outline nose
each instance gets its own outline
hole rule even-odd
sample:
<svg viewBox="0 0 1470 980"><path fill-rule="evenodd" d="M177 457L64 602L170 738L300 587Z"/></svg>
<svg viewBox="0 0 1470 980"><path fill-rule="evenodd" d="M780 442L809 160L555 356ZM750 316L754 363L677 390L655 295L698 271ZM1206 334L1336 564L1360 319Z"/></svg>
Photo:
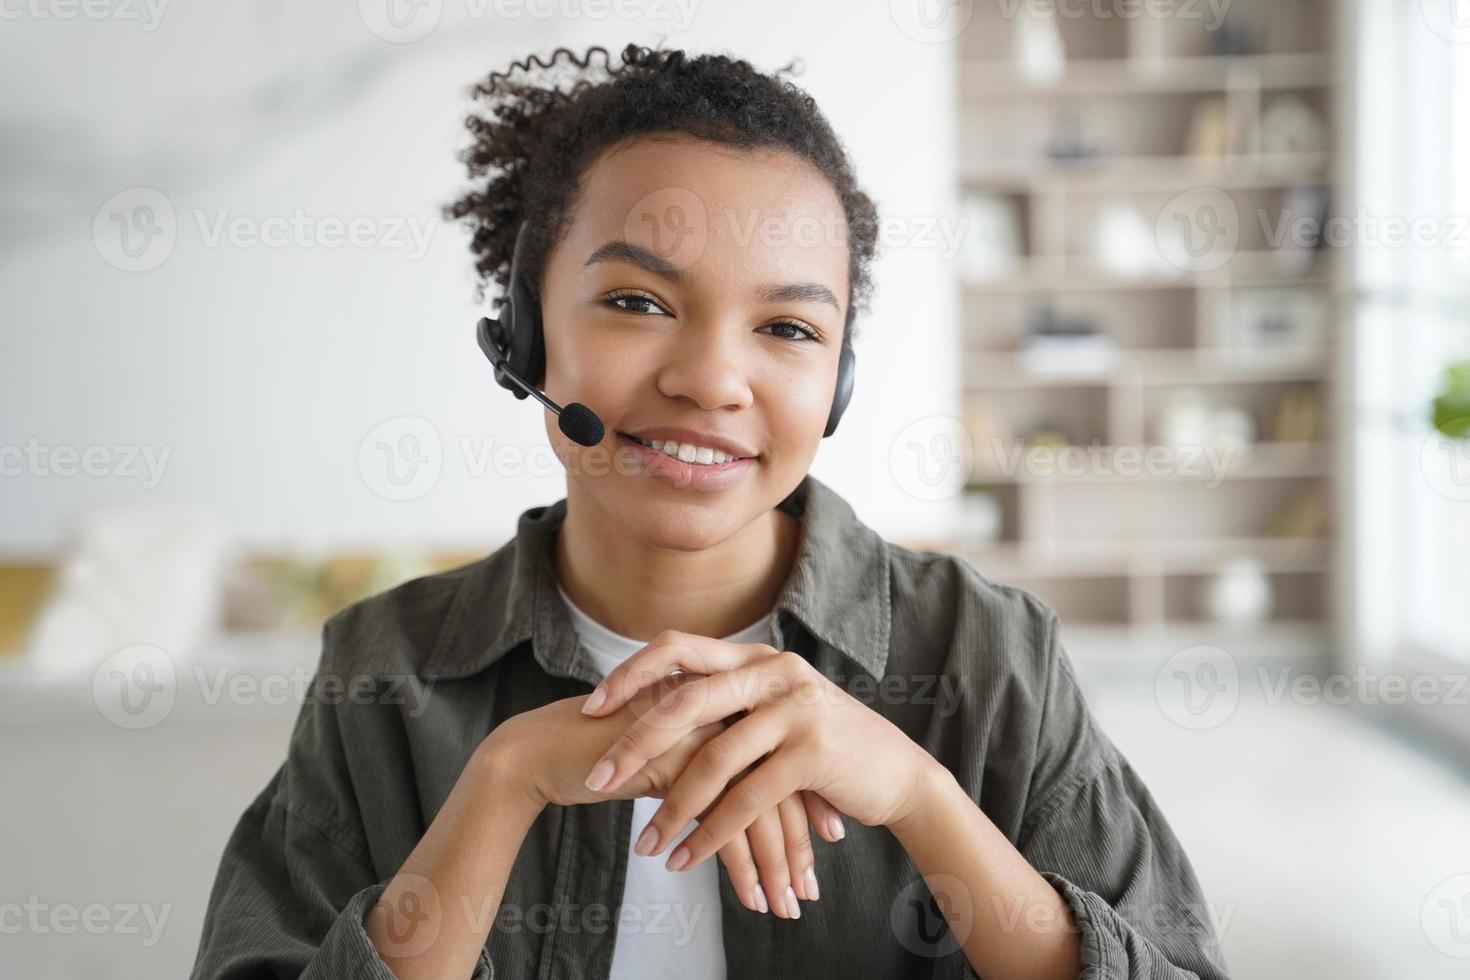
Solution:
<svg viewBox="0 0 1470 980"><path fill-rule="evenodd" d="M687 322L670 346L668 359L658 374L658 388L666 396L687 400L705 410L748 407L752 399L744 348L740 341L743 335L738 326L710 321Z"/></svg>

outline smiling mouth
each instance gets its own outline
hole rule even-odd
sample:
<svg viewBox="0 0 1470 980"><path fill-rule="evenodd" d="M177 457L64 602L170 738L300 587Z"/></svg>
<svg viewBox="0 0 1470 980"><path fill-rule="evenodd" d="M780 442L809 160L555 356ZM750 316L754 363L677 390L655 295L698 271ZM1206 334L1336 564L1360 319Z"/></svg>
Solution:
<svg viewBox="0 0 1470 980"><path fill-rule="evenodd" d="M698 466L715 466L756 459L756 456L735 456L705 447L696 447L690 444L680 444L671 440L647 440L622 432L618 432L619 437L646 447L678 461Z"/></svg>

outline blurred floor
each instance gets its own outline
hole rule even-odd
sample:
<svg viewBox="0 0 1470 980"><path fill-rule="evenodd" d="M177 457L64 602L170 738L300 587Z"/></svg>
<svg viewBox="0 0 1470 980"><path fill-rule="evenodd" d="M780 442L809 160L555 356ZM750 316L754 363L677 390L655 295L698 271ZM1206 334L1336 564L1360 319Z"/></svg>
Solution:
<svg viewBox="0 0 1470 980"><path fill-rule="evenodd" d="M1393 736L1333 707L1267 707L1242 704L1230 721L1208 732L1182 731L1163 717L1140 679L1112 680L1083 670L1096 715L1150 786L1192 856L1217 922L1223 922L1227 957L1237 978L1463 979L1470 963L1437 952L1421 929L1421 909L1433 885L1470 867L1470 784ZM12 712L22 694L0 686L0 785L34 787L32 798L12 796L0 813L0 835L12 843L6 860L4 901L116 905L140 902L167 916L154 943L142 915L138 934L24 933L0 937L9 976L117 978L188 975L220 850L240 811L269 778L285 749L294 707L262 705L206 721L182 712L157 728L126 733L102 721L88 703L68 710Z"/></svg>
<svg viewBox="0 0 1470 980"><path fill-rule="evenodd" d="M1453 764L1436 762L1433 749L1336 706L1243 701L1226 723L1206 731L1187 731L1168 721L1153 699L1151 683L1094 676L1084 680L1099 722L1145 780L1186 847L1219 925L1232 976L1244 978L1334 978L1338 980L1434 979L1470 977L1470 959L1450 957L1433 946L1420 919L1431 890L1447 878L1470 871L1470 778Z"/></svg>

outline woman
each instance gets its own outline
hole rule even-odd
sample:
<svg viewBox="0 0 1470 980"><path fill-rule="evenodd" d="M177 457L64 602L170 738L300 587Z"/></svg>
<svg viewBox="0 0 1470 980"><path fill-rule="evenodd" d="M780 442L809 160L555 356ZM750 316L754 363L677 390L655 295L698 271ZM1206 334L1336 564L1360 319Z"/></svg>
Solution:
<svg viewBox="0 0 1470 980"><path fill-rule="evenodd" d="M616 69L573 57L518 64L474 89L493 111L466 121L475 140L463 158L480 185L446 210L471 224L478 271L533 298L543 352L529 383L591 407L607 424L603 439L573 442L547 419L548 437L567 470L566 498L521 514L515 539L479 563L408 582L342 610L326 623L322 660L281 769L240 820L219 866L194 976L389 976L1223 977L1223 962L1189 862L1143 785L1089 716L1057 638L1057 617L1028 593L989 582L961 560L886 543L807 468L843 412L857 309L868 296L877 216L817 105L792 84L737 60L627 47Z"/></svg>

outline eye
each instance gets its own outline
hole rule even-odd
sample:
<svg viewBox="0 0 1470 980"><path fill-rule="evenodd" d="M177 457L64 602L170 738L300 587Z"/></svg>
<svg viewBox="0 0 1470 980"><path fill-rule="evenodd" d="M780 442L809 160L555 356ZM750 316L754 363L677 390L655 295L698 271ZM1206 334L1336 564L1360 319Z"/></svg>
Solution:
<svg viewBox="0 0 1470 980"><path fill-rule="evenodd" d="M607 295L603 300L604 304L620 311L636 314L644 314L659 312L670 315L654 297L646 293L628 290L622 290ZM784 339L805 343L821 342L821 334L800 321L790 320L781 320L764 326L769 329L792 331L792 333L776 334ZM652 311L646 307L653 307Z"/></svg>
<svg viewBox="0 0 1470 980"><path fill-rule="evenodd" d="M788 329L796 331L797 336L783 335L783 339L795 340L801 342L817 342L821 340L817 332L804 324L793 320L781 320L766 326L775 329Z"/></svg>
<svg viewBox="0 0 1470 980"><path fill-rule="evenodd" d="M638 314L652 312L651 310L636 308L641 304L655 307L657 311L667 313L654 297L648 294L634 291L621 291L610 294L604 298L604 303L620 311ZM621 305L625 301L631 303L632 307Z"/></svg>

